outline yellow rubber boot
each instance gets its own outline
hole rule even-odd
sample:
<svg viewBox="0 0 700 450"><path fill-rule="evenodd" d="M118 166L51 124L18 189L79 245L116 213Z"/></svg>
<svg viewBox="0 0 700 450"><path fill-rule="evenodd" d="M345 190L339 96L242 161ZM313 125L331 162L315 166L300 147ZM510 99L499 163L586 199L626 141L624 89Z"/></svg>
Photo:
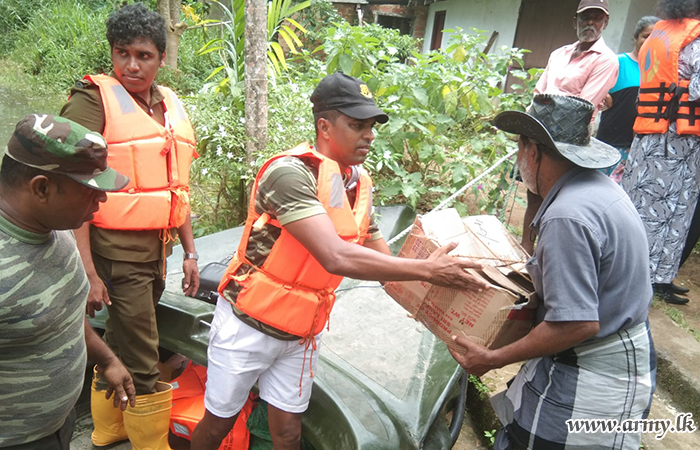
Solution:
<svg viewBox="0 0 700 450"><path fill-rule="evenodd" d="M133 450L172 450L168 444L168 436L172 398L172 388L170 384L159 381L157 388L161 391L151 394L136 396L136 407L127 406L123 414L125 428Z"/></svg>
<svg viewBox="0 0 700 450"><path fill-rule="evenodd" d="M94 427L91 437L93 445L100 447L128 439L124 424L123 415L121 409L113 407L113 398L105 399L106 387L105 382L98 382L96 369L95 368L91 390L91 410Z"/></svg>

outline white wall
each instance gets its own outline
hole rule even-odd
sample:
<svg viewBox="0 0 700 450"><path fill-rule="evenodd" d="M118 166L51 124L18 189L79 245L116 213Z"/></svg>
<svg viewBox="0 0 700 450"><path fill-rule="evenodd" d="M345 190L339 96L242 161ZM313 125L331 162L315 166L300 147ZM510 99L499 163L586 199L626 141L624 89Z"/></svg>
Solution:
<svg viewBox="0 0 700 450"><path fill-rule="evenodd" d="M616 46L610 46L617 53L630 52L633 48L633 36L638 20L642 17L648 15L655 15L657 0L631 0L629 3L629 8L627 12L626 21L623 28Z"/></svg>
<svg viewBox="0 0 700 450"><path fill-rule="evenodd" d="M446 10L445 29L454 29L458 27L468 31L471 27L487 31L486 35L487 39L495 29L499 34L491 48L495 50L504 45L512 46L514 39L521 0L447 0L430 4L423 48L424 53L429 50L432 35L433 23L436 11ZM448 47L450 43L450 34L444 34L442 41L442 48Z"/></svg>
<svg viewBox="0 0 700 450"><path fill-rule="evenodd" d="M436 2L430 5L423 47L424 52L429 51L435 11L446 10L445 29L453 29L458 26L466 30L473 27L478 29L487 31L487 38L493 30L498 31L499 35L494 43L493 50L497 49L504 45L509 46L513 45L517 24L521 0L449 0ZM632 36L637 22L642 16L653 14L657 0L610 0L610 19L607 29L602 33L606 43L616 54L632 50ZM441 43L443 48L449 46L449 35L445 34ZM571 17L562 20L572 21Z"/></svg>

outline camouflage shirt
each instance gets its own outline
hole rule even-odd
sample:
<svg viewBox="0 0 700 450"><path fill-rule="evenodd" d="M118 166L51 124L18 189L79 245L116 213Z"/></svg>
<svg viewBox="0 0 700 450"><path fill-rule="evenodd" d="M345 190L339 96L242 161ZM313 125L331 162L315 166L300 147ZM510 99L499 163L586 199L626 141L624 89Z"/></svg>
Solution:
<svg viewBox="0 0 700 450"><path fill-rule="evenodd" d="M255 197L255 208L257 213L261 214L266 212L283 226L296 221L320 214L327 214L317 197L317 182L318 170L310 161L295 157L287 156L276 160L270 165L262 176ZM264 263L281 231L278 227L267 223L258 231L252 230L246 250L246 258L257 267ZM240 289L237 283L233 282L225 287L222 294L232 305L234 314L245 323L272 337L283 340L294 340L299 338L251 318L235 307L235 299ZM370 240L383 238L372 215L369 228ZM239 275L249 270L249 266L244 265L239 270ZM354 199L354 191L348 193L352 203Z"/></svg>
<svg viewBox="0 0 700 450"><path fill-rule="evenodd" d="M55 432L60 428L77 401L82 387L87 357L84 333L84 315L89 286L72 234L68 231L56 231L45 234L35 234L19 228L0 216L0 422L0 448L34 441Z"/></svg>

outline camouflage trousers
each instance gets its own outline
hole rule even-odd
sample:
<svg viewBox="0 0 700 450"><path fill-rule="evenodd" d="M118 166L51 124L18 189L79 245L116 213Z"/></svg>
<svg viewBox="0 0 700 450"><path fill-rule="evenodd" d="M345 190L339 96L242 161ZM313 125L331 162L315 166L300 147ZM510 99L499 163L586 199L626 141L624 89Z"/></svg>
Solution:
<svg viewBox="0 0 700 450"><path fill-rule="evenodd" d="M70 443L73 434L76 418L76 412L73 408L60 429L49 435L35 441L7 447L3 447L3 450L70 450Z"/></svg>
<svg viewBox="0 0 700 450"><path fill-rule="evenodd" d="M156 392L155 385L160 376L157 366L159 358L159 339L156 318L156 306L165 287L162 261L157 261L142 263L118 261L112 260L93 253L93 260L97 273L106 285L112 305L108 307L109 317L106 322L104 340L119 358L132 375L137 396Z"/></svg>

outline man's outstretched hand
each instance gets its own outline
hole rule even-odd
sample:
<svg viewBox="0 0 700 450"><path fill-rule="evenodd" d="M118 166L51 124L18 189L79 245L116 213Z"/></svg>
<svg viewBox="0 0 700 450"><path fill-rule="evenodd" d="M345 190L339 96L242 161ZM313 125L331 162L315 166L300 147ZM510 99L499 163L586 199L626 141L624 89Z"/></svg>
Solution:
<svg viewBox="0 0 700 450"><path fill-rule="evenodd" d="M449 256L448 253L456 248L458 244L453 242L434 251L427 259L431 264L431 273L429 281L434 284L442 286L468 290L480 291L491 288L489 283L467 272L465 269L481 269L482 265L473 261Z"/></svg>

